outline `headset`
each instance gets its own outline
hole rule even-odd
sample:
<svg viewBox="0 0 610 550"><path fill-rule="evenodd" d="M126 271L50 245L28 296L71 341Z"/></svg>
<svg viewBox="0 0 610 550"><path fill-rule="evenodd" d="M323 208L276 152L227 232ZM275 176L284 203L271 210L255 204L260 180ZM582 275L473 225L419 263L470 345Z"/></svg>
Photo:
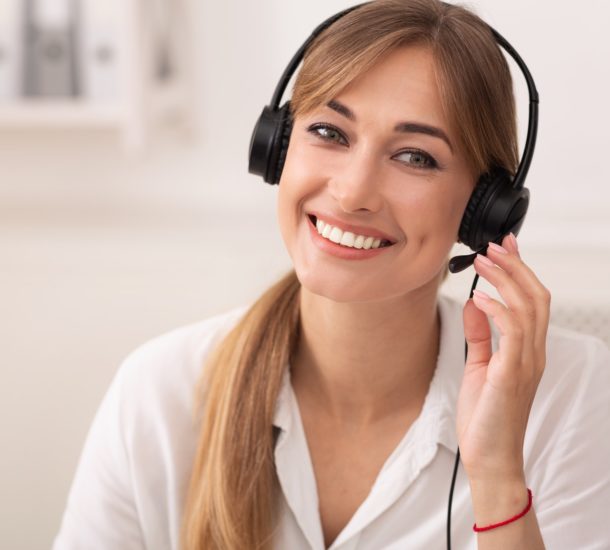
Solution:
<svg viewBox="0 0 610 550"><path fill-rule="evenodd" d="M479 178L465 209L459 229L459 241L477 252L452 258L449 263L449 270L454 274L472 265L477 254L486 254L488 241L500 243L503 236L511 232L518 236L528 209L530 194L524 184L534 152L537 134L539 95L529 70L517 52L496 30L489 26L498 44L516 61L526 80L529 94L529 117L527 135L522 157L514 177L504 168L495 165ZM281 76L269 105L264 107L252 134L249 151L249 172L263 177L264 181L270 184L278 184L282 173L292 129L292 120L289 100L280 107L280 101L291 78L313 40L336 21L352 11L369 3L365 2L342 11L323 21L296 52Z"/></svg>
<svg viewBox="0 0 610 550"><path fill-rule="evenodd" d="M514 59L524 76L527 84L529 96L529 117L526 141L523 153L514 177L504 167L494 166L479 177L465 209L459 228L459 241L468 246L475 253L451 258L448 266L451 273L457 273L472 265L477 254L486 254L489 241L499 243L510 232L518 236L528 210L530 194L524 184L532 159L537 137L539 96L529 69L511 44L492 27L488 25L497 43ZM280 107L281 99L291 78L313 40L341 17L371 2L366 2L344 10L328 18L319 25L293 56L277 84L270 104L264 107L252 134L249 151L249 172L263 177L264 181L270 184L279 184L287 152L292 128L292 119L289 100ZM451 505L460 455L458 447L450 490L447 519L447 549L451 550ZM470 294L471 299L479 277L475 275ZM465 359L469 348L465 344Z"/></svg>

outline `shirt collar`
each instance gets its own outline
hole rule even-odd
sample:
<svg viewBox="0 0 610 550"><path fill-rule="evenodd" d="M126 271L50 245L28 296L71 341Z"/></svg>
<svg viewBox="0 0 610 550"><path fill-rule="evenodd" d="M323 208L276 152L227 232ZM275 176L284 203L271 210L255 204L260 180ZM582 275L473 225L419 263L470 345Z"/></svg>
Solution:
<svg viewBox="0 0 610 550"><path fill-rule="evenodd" d="M291 392L291 387L290 366L286 365L284 369L282 381L276 404L273 426L280 429L282 432L279 437L282 438L285 434L290 432L293 421L292 415L291 404L292 397Z"/></svg>
<svg viewBox="0 0 610 550"><path fill-rule="evenodd" d="M441 331L438 361L436 370L429 391L430 397L434 397L438 406L437 431L437 441L453 453L457 452L458 444L456 430L456 407L464 369L464 347L463 308L461 304L456 301L445 296L439 296L439 310L441 321Z"/></svg>

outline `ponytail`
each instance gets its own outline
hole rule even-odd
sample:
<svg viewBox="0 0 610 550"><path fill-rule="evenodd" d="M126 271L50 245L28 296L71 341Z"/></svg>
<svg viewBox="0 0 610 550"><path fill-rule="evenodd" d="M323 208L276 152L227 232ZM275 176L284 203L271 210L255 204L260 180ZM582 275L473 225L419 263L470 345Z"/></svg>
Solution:
<svg viewBox="0 0 610 550"><path fill-rule="evenodd" d="M201 416L201 428L186 500L181 533L181 550L270 550L276 518L279 486L275 469L273 421L276 403L283 377L298 337L299 301L300 284L295 273L291 271L261 296L222 341L206 362L197 390L195 409Z"/></svg>

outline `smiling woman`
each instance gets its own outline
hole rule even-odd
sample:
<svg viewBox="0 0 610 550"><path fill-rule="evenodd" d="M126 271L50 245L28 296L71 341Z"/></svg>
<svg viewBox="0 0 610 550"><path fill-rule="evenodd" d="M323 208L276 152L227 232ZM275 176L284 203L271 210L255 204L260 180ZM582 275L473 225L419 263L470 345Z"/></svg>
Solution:
<svg viewBox="0 0 610 550"><path fill-rule="evenodd" d="M306 290L339 302L385 300L415 293L436 293L449 250L455 241L462 214L473 190L476 177L463 154L453 153L450 142L461 143L443 109L436 78L434 54L428 45L405 45L403 39L363 72L328 100L322 96L320 105L309 103L310 111L303 112L297 96L293 128L279 187L278 217L283 237L301 283ZM347 269L341 260L372 257L370 253L351 248L348 252L340 241L345 233L378 236L393 244L376 251L374 267L370 262L357 262ZM326 236L339 247L311 236L310 214L335 229ZM295 92L308 84L296 79ZM303 70L317 75L319 71L309 68L306 61Z"/></svg>
<svg viewBox="0 0 610 550"><path fill-rule="evenodd" d="M382 550L443 547L450 471L461 463L463 471L452 488L454 525L449 537L461 549L601 548L610 546L604 515L610 496L610 440L604 434L610 403L601 390L610 386L609 351L599 341L548 327L550 294L520 256L515 235L506 230L486 244L486 256L478 255L473 268L501 294L498 301L479 291L463 305L438 294L450 249L459 238L473 198L497 189L484 177L495 169L512 176L518 167L515 109L510 72L490 27L466 9L432 0L377 0L336 16L308 45L290 102L274 112L264 111L252 141L251 165L269 183L279 183L277 208L280 231L295 268L252 305L167 334L137 349L121 368L98 413L84 450L55 549L148 547L190 550ZM264 126L274 145L260 147L258 128ZM465 366L463 359L464 338L469 347Z"/></svg>

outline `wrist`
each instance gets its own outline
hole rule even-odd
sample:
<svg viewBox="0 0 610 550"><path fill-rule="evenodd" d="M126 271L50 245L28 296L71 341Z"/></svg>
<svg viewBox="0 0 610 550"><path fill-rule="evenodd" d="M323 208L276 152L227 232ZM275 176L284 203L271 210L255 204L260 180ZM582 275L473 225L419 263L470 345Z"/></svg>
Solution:
<svg viewBox="0 0 610 550"><path fill-rule="evenodd" d="M496 523L514 515L523 509L528 504L528 491L525 479L522 477L513 479L497 478L492 481L484 481L478 480L470 482L471 494L476 525L481 526Z"/></svg>

